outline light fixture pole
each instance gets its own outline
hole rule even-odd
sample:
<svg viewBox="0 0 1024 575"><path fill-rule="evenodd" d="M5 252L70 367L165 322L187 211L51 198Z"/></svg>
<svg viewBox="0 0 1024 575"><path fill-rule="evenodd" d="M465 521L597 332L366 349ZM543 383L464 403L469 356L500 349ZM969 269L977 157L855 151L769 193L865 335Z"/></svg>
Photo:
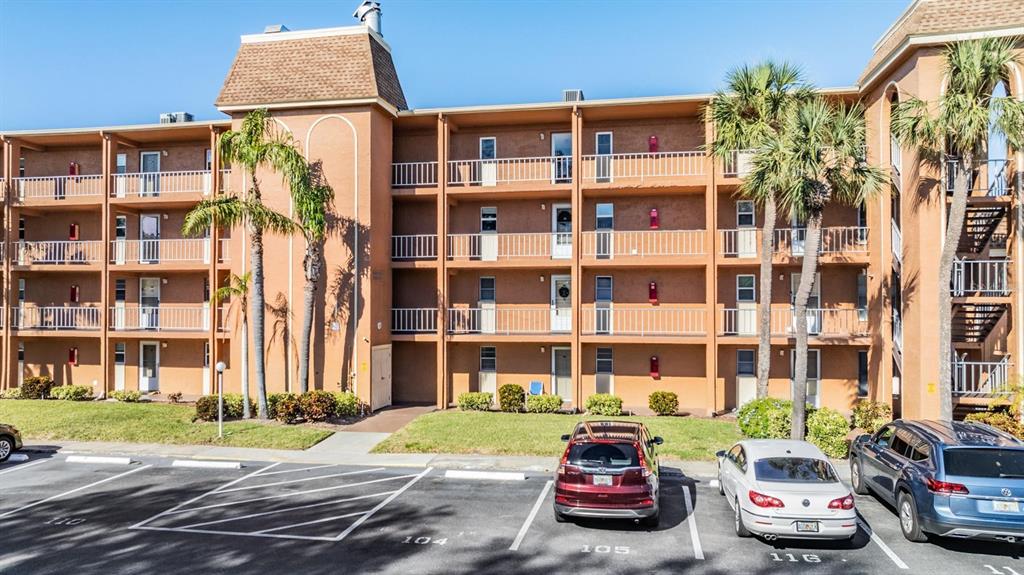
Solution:
<svg viewBox="0 0 1024 575"><path fill-rule="evenodd" d="M215 365L218 378L218 438L222 439L223 437L224 398L223 373L226 368L226 365L222 360Z"/></svg>

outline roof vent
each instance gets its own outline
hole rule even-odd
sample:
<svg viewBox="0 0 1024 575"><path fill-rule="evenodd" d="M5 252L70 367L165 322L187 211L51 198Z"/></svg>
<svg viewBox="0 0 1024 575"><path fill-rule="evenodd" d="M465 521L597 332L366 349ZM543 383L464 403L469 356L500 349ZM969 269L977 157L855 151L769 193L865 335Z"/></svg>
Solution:
<svg viewBox="0 0 1024 575"><path fill-rule="evenodd" d="M171 113L164 113L160 114L160 123L164 124L191 122L193 121L193 115L186 112L173 112Z"/></svg>
<svg viewBox="0 0 1024 575"><path fill-rule="evenodd" d="M570 89L566 90L563 90L563 102L577 102L584 101L584 94L582 90L578 89Z"/></svg>
<svg viewBox="0 0 1024 575"><path fill-rule="evenodd" d="M381 22L382 14L379 2L372 0L364 0L358 7L354 13L353 16L370 29L382 36Z"/></svg>
<svg viewBox="0 0 1024 575"><path fill-rule="evenodd" d="M289 30L285 25L281 24L276 24L274 25L270 25L266 26L264 30L264 34L271 34L275 33L288 32Z"/></svg>

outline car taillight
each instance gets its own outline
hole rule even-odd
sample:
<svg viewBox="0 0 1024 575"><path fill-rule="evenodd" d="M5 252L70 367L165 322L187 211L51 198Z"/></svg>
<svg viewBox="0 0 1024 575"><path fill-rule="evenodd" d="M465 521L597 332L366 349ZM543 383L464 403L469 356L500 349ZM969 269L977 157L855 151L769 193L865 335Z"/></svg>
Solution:
<svg viewBox="0 0 1024 575"><path fill-rule="evenodd" d="M854 499L852 495L847 495L847 496L835 499L829 502L828 507L830 509L838 509L849 510L853 509L855 504Z"/></svg>
<svg viewBox="0 0 1024 575"><path fill-rule="evenodd" d="M560 462L563 466L567 463L569 454L571 447L569 447L564 452Z"/></svg>
<svg viewBox="0 0 1024 575"><path fill-rule="evenodd" d="M926 481L928 489L935 493L969 494L969 491L965 485L957 483L939 481L931 478L927 478Z"/></svg>
<svg viewBox="0 0 1024 575"><path fill-rule="evenodd" d="M643 478L649 478L652 474L651 470L648 467L644 456L644 452L640 444L634 442L634 447L638 454L638 462L641 469L641 474Z"/></svg>
<svg viewBox="0 0 1024 575"><path fill-rule="evenodd" d="M750 490L749 493L749 497L751 502L759 507L768 508L783 508L784 504L780 499Z"/></svg>

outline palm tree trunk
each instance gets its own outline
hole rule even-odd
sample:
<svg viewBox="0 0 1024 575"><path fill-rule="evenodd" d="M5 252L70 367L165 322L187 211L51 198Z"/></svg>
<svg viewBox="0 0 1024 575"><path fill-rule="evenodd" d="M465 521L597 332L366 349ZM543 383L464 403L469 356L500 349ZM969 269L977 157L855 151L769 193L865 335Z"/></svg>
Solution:
<svg viewBox="0 0 1024 575"><path fill-rule="evenodd" d="M265 353L265 330L263 252L262 229L254 227L250 230L251 259L253 284L252 291L251 312L254 324L253 333L253 343L255 359L255 368L258 408L258 415L260 419L268 419L268 409L266 392Z"/></svg>
<svg viewBox="0 0 1024 575"><path fill-rule="evenodd" d="M299 375L300 390L304 393L308 390L311 338L315 299L315 294L320 277L320 242L308 243L304 261L304 267L306 274L306 282L304 288L304 316L300 342Z"/></svg>
<svg viewBox="0 0 1024 575"><path fill-rule="evenodd" d="M951 335L952 305L951 287L953 266L963 227L970 185L973 154L964 152L960 158L957 172L955 176L953 200L949 210L946 233L940 260L939 279L939 394L940 420L953 420L952 391L952 339Z"/></svg>
<svg viewBox="0 0 1024 575"><path fill-rule="evenodd" d="M802 440L805 432L808 350L808 332L807 305L815 280L820 246L821 226L821 213L810 216L807 223L804 252L799 286L795 297L793 318L796 330L796 338L793 380L793 405L791 439Z"/></svg>
<svg viewBox="0 0 1024 575"><path fill-rule="evenodd" d="M248 333L248 325L247 312L244 308L243 302L242 317L242 321L240 331L241 343L241 379L243 402L243 419L247 419L251 418L249 385L249 356Z"/></svg>
<svg viewBox="0 0 1024 575"><path fill-rule="evenodd" d="M774 244L774 234L777 215L775 195L769 194L765 200L764 217L760 250L760 295L758 311L759 315L758 333L759 337L757 364L757 399L768 397L769 380L771 357L771 312Z"/></svg>

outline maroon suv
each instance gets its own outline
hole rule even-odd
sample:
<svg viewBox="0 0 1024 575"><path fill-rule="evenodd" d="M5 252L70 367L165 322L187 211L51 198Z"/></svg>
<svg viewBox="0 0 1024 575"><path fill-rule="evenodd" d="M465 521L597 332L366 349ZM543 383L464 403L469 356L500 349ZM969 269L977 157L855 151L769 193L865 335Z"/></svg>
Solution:
<svg viewBox="0 0 1024 575"><path fill-rule="evenodd" d="M652 527L658 525L660 509L658 500L659 486L659 467L654 446L664 443L660 437L652 437L643 424L623 421L589 421L578 423L572 434L561 437L568 443L556 475L554 512L557 522L563 522L572 517L589 517L634 519Z"/></svg>

